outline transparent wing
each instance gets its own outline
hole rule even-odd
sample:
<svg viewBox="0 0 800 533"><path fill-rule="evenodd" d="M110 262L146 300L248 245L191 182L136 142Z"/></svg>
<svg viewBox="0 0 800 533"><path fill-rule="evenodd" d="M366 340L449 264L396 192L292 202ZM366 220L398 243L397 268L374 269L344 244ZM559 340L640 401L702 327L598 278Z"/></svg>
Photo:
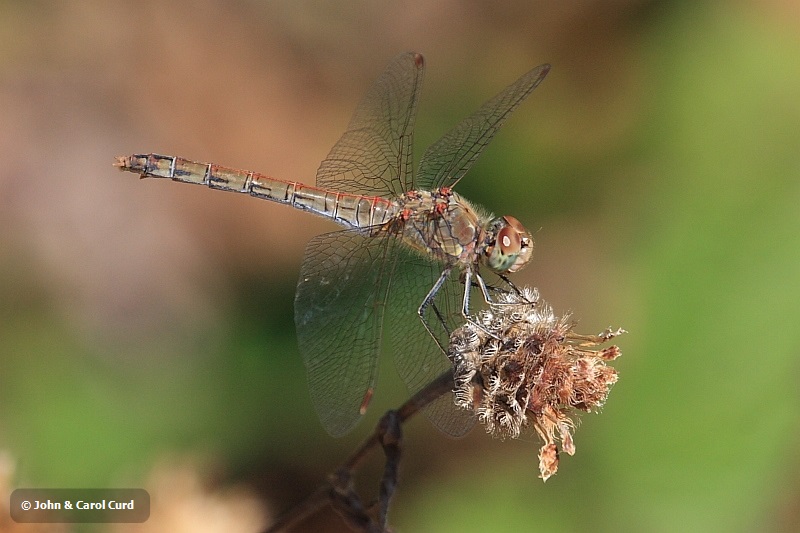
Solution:
<svg viewBox="0 0 800 533"><path fill-rule="evenodd" d="M351 430L360 419L375 383L386 297L394 261L388 260L397 241L389 235L371 237L367 229L333 232L316 237L307 245L295 297L295 321L300 351L307 370L311 397L323 426L333 436L342 436Z"/></svg>
<svg viewBox="0 0 800 533"><path fill-rule="evenodd" d="M396 253L397 261L392 283L389 314L394 358L397 369L412 394L418 391L442 373L452 369L452 364L419 320L417 310L445 268L444 264L431 261L403 248L399 248ZM461 313L465 285L459 281L459 271L455 269L438 292L433 305L428 308L425 316L441 345L447 348L450 332L464 322ZM448 435L459 436L466 434L474 424L475 419L472 413L455 407L453 394L445 394L423 410L435 426Z"/></svg>
<svg viewBox="0 0 800 533"><path fill-rule="evenodd" d="M519 105L539 84L550 70L550 65L544 64L533 69L486 103L472 115L461 122L428 148L421 159L417 181L417 185L420 189L427 190L445 186L453 187L469 169L508 117Z"/></svg>
<svg viewBox="0 0 800 533"><path fill-rule="evenodd" d="M424 62L421 54L405 53L394 58L383 73L374 83L358 106L345 133L334 146L317 171L317 186L339 191L378 196L396 196L413 187L412 151L414 122L418 96L423 78Z"/></svg>

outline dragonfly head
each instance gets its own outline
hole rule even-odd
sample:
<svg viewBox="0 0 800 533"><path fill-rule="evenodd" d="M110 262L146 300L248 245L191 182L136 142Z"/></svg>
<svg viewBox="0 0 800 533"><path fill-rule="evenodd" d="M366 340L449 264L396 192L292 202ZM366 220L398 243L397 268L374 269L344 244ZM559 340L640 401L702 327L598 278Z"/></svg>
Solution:
<svg viewBox="0 0 800 533"><path fill-rule="evenodd" d="M489 223L487 245L485 252L485 259L487 266L497 272L504 273L511 273L519 270L528 263L532 255L533 249L533 240L528 232L517 219L511 216L497 217Z"/></svg>

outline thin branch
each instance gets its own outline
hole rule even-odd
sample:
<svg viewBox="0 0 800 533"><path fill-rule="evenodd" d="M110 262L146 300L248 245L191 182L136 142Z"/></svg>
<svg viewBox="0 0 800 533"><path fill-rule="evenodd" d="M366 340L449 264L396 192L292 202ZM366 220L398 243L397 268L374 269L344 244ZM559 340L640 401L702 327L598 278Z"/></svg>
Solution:
<svg viewBox="0 0 800 533"><path fill-rule="evenodd" d="M396 410L389 411L380 420L372 434L359 445L328 480L307 497L278 518L264 533L274 533L284 530L297 524L329 503L350 525L364 531L385 532L389 505L396 487L402 437L402 424L426 406L444 394L451 393L454 387L453 374L449 371L442 374L414 395ZM352 480L354 473L372 450L378 446L382 447L387 459L381 484L380 505L377 522L369 516L365 507L353 489Z"/></svg>

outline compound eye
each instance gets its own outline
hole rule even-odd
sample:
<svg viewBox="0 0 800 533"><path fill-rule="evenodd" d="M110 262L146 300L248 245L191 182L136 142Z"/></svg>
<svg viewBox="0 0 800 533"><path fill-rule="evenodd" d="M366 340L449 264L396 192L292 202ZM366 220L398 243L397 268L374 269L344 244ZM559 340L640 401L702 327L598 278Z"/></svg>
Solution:
<svg viewBox="0 0 800 533"><path fill-rule="evenodd" d="M526 231L523 225L519 221L519 220L514 217L506 214L503 218L509 227L513 228L515 230L520 234L524 234Z"/></svg>
<svg viewBox="0 0 800 533"><path fill-rule="evenodd" d="M501 229L497 238L497 245L499 245L501 253L505 256L514 255L519 253L521 248L521 241L520 232L515 228L510 225Z"/></svg>

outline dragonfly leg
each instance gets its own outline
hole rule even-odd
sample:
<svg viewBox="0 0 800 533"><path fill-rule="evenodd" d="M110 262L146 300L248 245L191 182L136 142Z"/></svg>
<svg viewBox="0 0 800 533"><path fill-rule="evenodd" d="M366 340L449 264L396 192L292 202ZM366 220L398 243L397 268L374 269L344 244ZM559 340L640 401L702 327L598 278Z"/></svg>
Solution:
<svg viewBox="0 0 800 533"><path fill-rule="evenodd" d="M508 289L492 286L488 286L480 275L480 274L476 272L475 277L484 296L486 303L492 305L516 305L520 302L493 302L490 296L490 290L500 294L508 294L512 293L518 297L522 298L522 292L505 274L498 274L498 276L508 287ZM535 302L527 302L531 304Z"/></svg>
<svg viewBox="0 0 800 533"><path fill-rule="evenodd" d="M489 290L483 278L480 274L476 272L475 277L477 281L483 295L484 299L487 304L493 304L495 303L491 298L491 294L490 296Z"/></svg>
<svg viewBox="0 0 800 533"><path fill-rule="evenodd" d="M487 290L491 293L498 294L508 294L511 290L494 285L490 285L486 284L485 286ZM473 280L470 283L470 287L476 289L480 289L484 292L479 282ZM464 284L466 280L466 276L462 273L460 280ZM506 277L502 275L498 275L506 282L508 281ZM476 273L474 277L476 278L480 275ZM516 292L519 290L515 287L513 290ZM493 303L490 299L487 303Z"/></svg>
<svg viewBox="0 0 800 533"><path fill-rule="evenodd" d="M479 288L483 296L485 302L490 305L501 305L503 302L495 302L492 298L490 293L493 291L499 294L507 294L509 290L494 286L487 285L484 279L477 270L474 272L470 269L465 269L463 280L466 288L464 298L462 313L465 318L469 317L469 289L473 287ZM503 275L498 275L517 295L520 291ZM474 276L475 282L471 281Z"/></svg>
<svg viewBox="0 0 800 533"><path fill-rule="evenodd" d="M465 271L465 282L466 286L462 313L466 320L472 323L475 327L479 328L488 335L496 339L501 339L496 334L490 331L474 319L469 315L469 292L472 285L471 279L474 275L475 281L475 285L480 288L482 294L487 305L494 306L518 305L518 302L500 302L494 301L491 297L490 291L494 291L503 294L507 294L512 291L518 295L522 295L519 289L504 275L499 275L502 280L509 285L510 289L504 289L497 287L487 285L485 281L478 271L472 272L470 268Z"/></svg>
<svg viewBox="0 0 800 533"><path fill-rule="evenodd" d="M445 331L449 339L451 333L450 328L449 328L445 319L434 302L430 305L437 318L440 323Z"/></svg>
<svg viewBox="0 0 800 533"><path fill-rule="evenodd" d="M470 291L472 284L472 277L473 273L471 268L467 268L464 272L464 282L465 288L462 305L462 315L465 319L470 320L469 307ZM477 280L481 279L479 275L476 275ZM481 283L479 280L479 285Z"/></svg>
<svg viewBox="0 0 800 533"><path fill-rule="evenodd" d="M480 329L490 336L498 338L496 335L489 331L475 319L470 315L469 302L470 296L470 290L473 285L472 279L473 274L477 284L481 291L487 304L494 304L489 293L489 289L479 272L473 272L471 268L466 268L464 274L464 279L465 289L462 308L462 315L466 321L470 323L475 327Z"/></svg>
<svg viewBox="0 0 800 533"><path fill-rule="evenodd" d="M517 296L522 297L522 291L504 274L497 274L508 286ZM507 293L510 291L504 291ZM534 302L529 302L532 303Z"/></svg>
<svg viewBox="0 0 800 533"><path fill-rule="evenodd" d="M488 305L503 305L505 302L495 302L491 296L490 291L494 291L500 293L505 293L509 292L494 286L488 286L482 276L477 271L473 274L471 270L467 270L465 279L468 287L471 285L470 278L474 276L476 281L475 285L480 289L485 301ZM464 308L463 310L465 318L469 316L469 289L467 289L465 293L464 302ZM511 285L514 291L518 291L515 286Z"/></svg>
<svg viewBox="0 0 800 533"><path fill-rule="evenodd" d="M452 270L453 266L447 266L442 272L439 278L423 300L418 309L418 315L424 326L441 350L445 353L447 353L446 347L442 345L440 341L430 326L425 316L426 309L432 305L438 319L444 324L447 324L435 305L434 300L437 294L447 279Z"/></svg>

